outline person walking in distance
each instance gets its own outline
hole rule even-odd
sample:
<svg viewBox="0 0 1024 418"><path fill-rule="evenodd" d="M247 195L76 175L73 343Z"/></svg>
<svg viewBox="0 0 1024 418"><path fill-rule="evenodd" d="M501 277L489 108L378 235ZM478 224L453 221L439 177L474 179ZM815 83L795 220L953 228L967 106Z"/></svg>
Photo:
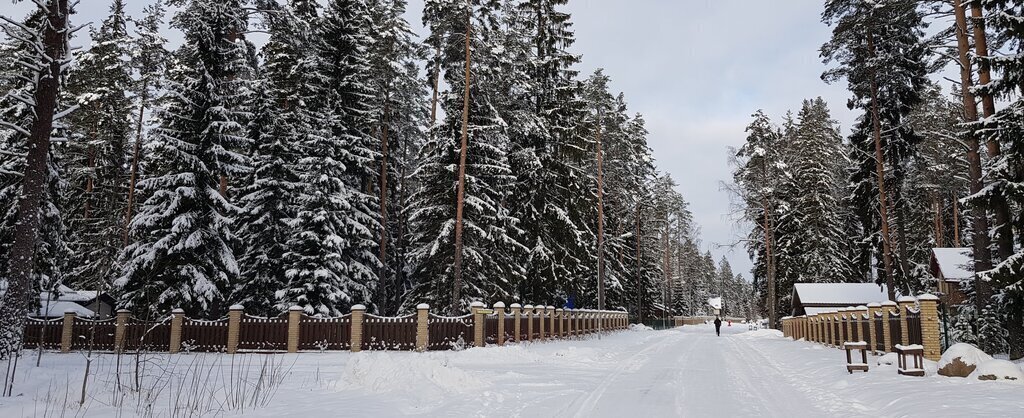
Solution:
<svg viewBox="0 0 1024 418"><path fill-rule="evenodd" d="M716 333L716 335L720 336L720 331L722 323L722 321L720 317L716 317L715 321L714 322Z"/></svg>

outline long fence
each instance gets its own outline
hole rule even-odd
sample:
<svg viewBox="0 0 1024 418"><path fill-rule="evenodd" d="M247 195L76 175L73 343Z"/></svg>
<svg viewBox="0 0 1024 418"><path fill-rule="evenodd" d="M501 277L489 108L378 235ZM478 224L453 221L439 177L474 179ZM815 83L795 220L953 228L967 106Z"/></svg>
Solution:
<svg viewBox="0 0 1024 418"><path fill-rule="evenodd" d="M871 303L865 306L850 307L798 317L786 317L782 319L784 335L795 340L801 339L839 348L846 342L865 342L870 350L877 352L896 352L896 346L923 346L925 358L937 361L941 355L938 313L938 299L935 295L925 294L917 297L901 297L898 302L888 301L877 303Z"/></svg>
<svg viewBox="0 0 1024 418"><path fill-rule="evenodd" d="M179 309L162 321L147 321L132 317L128 310L119 310L115 318L104 320L89 320L68 312L61 318L48 321L29 319L25 327L25 346L63 351L84 350L118 352L139 350L175 353L184 352L268 352L394 350L413 351L446 350L521 342L576 338L600 332L627 329L629 313L622 311L604 311L512 304L508 310L500 301L491 310L476 302L468 315L449 317L430 313L428 305L420 304L414 314L400 317L383 317L366 313L366 307L354 305L350 313L340 317L326 318L306 316L301 307L296 306L279 316L270 318L247 315L241 305L232 306L226 318L211 320L189 318Z"/></svg>

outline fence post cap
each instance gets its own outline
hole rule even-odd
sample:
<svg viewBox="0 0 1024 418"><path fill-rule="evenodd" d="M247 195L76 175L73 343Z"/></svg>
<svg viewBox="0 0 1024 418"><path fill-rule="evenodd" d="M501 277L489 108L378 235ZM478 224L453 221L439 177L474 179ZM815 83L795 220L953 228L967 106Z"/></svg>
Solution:
<svg viewBox="0 0 1024 418"><path fill-rule="evenodd" d="M865 305L869 308L877 308L881 307L881 304L877 302L872 302Z"/></svg>
<svg viewBox="0 0 1024 418"><path fill-rule="evenodd" d="M564 311L562 308L556 308L555 311L560 313Z"/></svg>
<svg viewBox="0 0 1024 418"><path fill-rule="evenodd" d="M523 306L518 303L514 303L510 305L510 307L515 309L520 308Z"/></svg>
<svg viewBox="0 0 1024 418"><path fill-rule="evenodd" d="M910 296L902 296L897 299L898 303L912 303L917 301L916 297Z"/></svg>
<svg viewBox="0 0 1024 418"><path fill-rule="evenodd" d="M868 309L869 308L865 305L860 305L855 308L859 311L864 311Z"/></svg>
<svg viewBox="0 0 1024 418"><path fill-rule="evenodd" d="M532 305L528 304L524 306L524 308L530 310L528 309L532 309L535 307Z"/></svg>
<svg viewBox="0 0 1024 418"><path fill-rule="evenodd" d="M481 308L485 307L485 304L483 302L479 301L475 301L470 304L470 307L475 308Z"/></svg>
<svg viewBox="0 0 1024 418"><path fill-rule="evenodd" d="M293 305L287 310L292 311L302 311L305 309L301 306L297 305Z"/></svg>
<svg viewBox="0 0 1024 418"><path fill-rule="evenodd" d="M236 305L231 305L229 308L229 310L233 311L237 311L244 310L244 306L240 304L234 304Z"/></svg>
<svg viewBox="0 0 1024 418"><path fill-rule="evenodd" d="M126 313L130 313L130 310L121 308L123 309L118 309L117 312L119 314Z"/></svg>
<svg viewBox="0 0 1024 418"><path fill-rule="evenodd" d="M429 310L430 307L429 304L423 303L421 303L416 306L417 311L418 310Z"/></svg>
<svg viewBox="0 0 1024 418"><path fill-rule="evenodd" d="M937 296L929 293L924 294L920 295L916 298L920 301L938 301L939 299Z"/></svg>
<svg viewBox="0 0 1024 418"><path fill-rule="evenodd" d="M366 306L365 306L361 304L355 304L357 305L353 305L350 309L352 311L364 311L367 309Z"/></svg>
<svg viewBox="0 0 1024 418"><path fill-rule="evenodd" d="M889 300L885 301L884 301L880 304L883 306L897 306L897 303L893 301Z"/></svg>
<svg viewBox="0 0 1024 418"><path fill-rule="evenodd" d="M181 308L174 308L171 313L174 314L182 315L186 312Z"/></svg>
<svg viewBox="0 0 1024 418"><path fill-rule="evenodd" d="M502 302L500 301L493 304L493 308L505 308L505 304Z"/></svg>
<svg viewBox="0 0 1024 418"><path fill-rule="evenodd" d="M546 307L546 310L554 310L555 308L554 306L550 306L550 305Z"/></svg>

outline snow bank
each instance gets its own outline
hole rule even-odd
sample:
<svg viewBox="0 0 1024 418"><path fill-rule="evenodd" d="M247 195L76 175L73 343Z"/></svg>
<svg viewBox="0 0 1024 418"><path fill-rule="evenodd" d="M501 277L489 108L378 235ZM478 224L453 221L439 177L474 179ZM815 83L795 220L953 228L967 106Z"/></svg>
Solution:
<svg viewBox="0 0 1024 418"><path fill-rule="evenodd" d="M434 356L428 355L410 356L405 353L376 352L355 354L346 362L336 388L344 390L362 390L377 394L390 392L419 393L429 396L450 393L463 393L488 385L488 383L477 378L471 374L450 364L447 357L443 355Z"/></svg>
<svg viewBox="0 0 1024 418"><path fill-rule="evenodd" d="M643 324L630 324L629 326L629 330L632 331L653 331L653 328L645 325Z"/></svg>
<svg viewBox="0 0 1024 418"><path fill-rule="evenodd" d="M882 366L893 366L898 364L898 355L895 353L887 353L877 358L877 365Z"/></svg>
<svg viewBox="0 0 1024 418"><path fill-rule="evenodd" d="M760 329L760 330L745 332L737 335L749 339L774 339L785 338L783 333L781 331L773 329Z"/></svg>
<svg viewBox="0 0 1024 418"><path fill-rule="evenodd" d="M974 380L989 380L1006 381L1024 385L1024 371L1014 363L1007 360L995 359L991 359L978 364L977 368L968 378Z"/></svg>

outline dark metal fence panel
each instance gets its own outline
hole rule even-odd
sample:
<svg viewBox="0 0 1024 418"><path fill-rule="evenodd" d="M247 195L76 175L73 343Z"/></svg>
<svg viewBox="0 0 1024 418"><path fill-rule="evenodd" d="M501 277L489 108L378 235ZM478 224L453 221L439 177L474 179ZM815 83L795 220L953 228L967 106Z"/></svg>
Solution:
<svg viewBox="0 0 1024 418"><path fill-rule="evenodd" d="M485 315L484 322L485 327L484 334L485 344L497 344L498 340L498 325L499 319L496 314Z"/></svg>
<svg viewBox="0 0 1024 418"><path fill-rule="evenodd" d="M240 318L238 348L240 350L276 350L283 351L287 350L288 334L288 325L287 312L276 318L265 318L256 316L244 315Z"/></svg>
<svg viewBox="0 0 1024 418"><path fill-rule="evenodd" d="M840 328L839 321L835 320L833 320L833 345L838 345L840 342Z"/></svg>
<svg viewBox="0 0 1024 418"><path fill-rule="evenodd" d="M446 317L429 314L428 331L429 338L428 345L428 350L443 350L460 349L472 345L474 326L471 314L459 317Z"/></svg>
<svg viewBox="0 0 1024 418"><path fill-rule="evenodd" d="M351 346L351 314L347 314L341 317L329 318L322 318L310 317L302 314L299 325L299 350L349 350Z"/></svg>
<svg viewBox="0 0 1024 418"><path fill-rule="evenodd" d="M77 350L89 350L87 349L110 351L114 350L114 345L116 329L116 319L97 320L95 321L76 317L73 322L71 348Z"/></svg>
<svg viewBox="0 0 1024 418"><path fill-rule="evenodd" d="M849 339L847 321L847 319L843 319L839 324L840 328L840 336L841 334L840 344L847 341L851 341Z"/></svg>
<svg viewBox="0 0 1024 418"><path fill-rule="evenodd" d="M874 318L875 331L874 342L874 346L876 351L884 351L887 349L884 345L884 318L882 312L876 312Z"/></svg>
<svg viewBox="0 0 1024 418"><path fill-rule="evenodd" d="M168 351L170 343L170 319L160 322L149 322L137 320L131 320L125 325L124 351L134 351L138 350L151 351Z"/></svg>
<svg viewBox="0 0 1024 418"><path fill-rule="evenodd" d="M414 350L416 342L416 314L399 317L384 317L368 314L364 318L362 344L362 350Z"/></svg>
<svg viewBox="0 0 1024 418"><path fill-rule="evenodd" d="M540 326L542 318L539 315L535 315L531 320L533 324L532 332L532 337L535 339L539 339L540 335Z"/></svg>
<svg viewBox="0 0 1024 418"><path fill-rule="evenodd" d="M901 318L898 313L890 313L889 320L889 324L890 338L891 342L886 351L895 352L895 344L902 344L902 337Z"/></svg>
<svg viewBox="0 0 1024 418"><path fill-rule="evenodd" d="M515 338L515 319L514 315L506 314L504 319L505 323L504 328L505 336L505 343L510 341L514 342Z"/></svg>
<svg viewBox="0 0 1024 418"><path fill-rule="evenodd" d="M220 352L226 351L228 336L228 322L227 318L213 321L200 320L185 318L182 325L182 331L181 342L183 351Z"/></svg>
<svg viewBox="0 0 1024 418"><path fill-rule="evenodd" d="M908 342L912 345L922 345L922 335L920 310L908 309L906 316L906 320L908 331Z"/></svg>
<svg viewBox="0 0 1024 418"><path fill-rule="evenodd" d="M59 318L51 320L42 320L27 318L25 327L24 344L26 348L38 348L40 344L46 349L60 349L63 330L63 318Z"/></svg>

